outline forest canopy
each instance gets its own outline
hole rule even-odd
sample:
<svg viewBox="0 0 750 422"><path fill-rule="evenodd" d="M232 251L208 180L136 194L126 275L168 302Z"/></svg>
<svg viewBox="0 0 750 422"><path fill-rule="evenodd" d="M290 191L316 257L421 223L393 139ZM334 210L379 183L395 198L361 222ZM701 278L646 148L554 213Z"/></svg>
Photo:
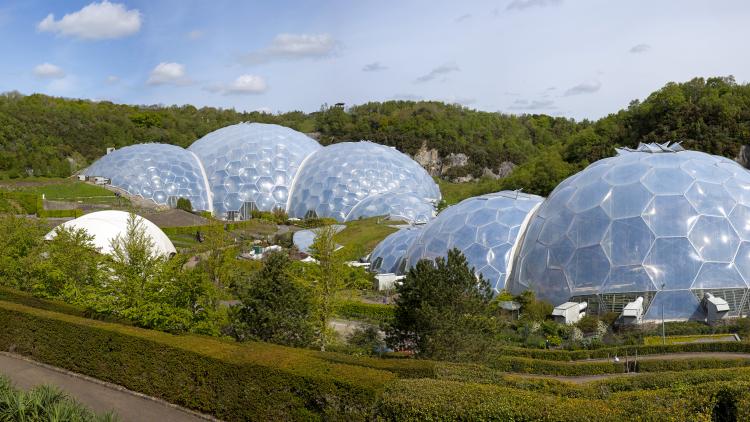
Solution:
<svg viewBox="0 0 750 422"><path fill-rule="evenodd" d="M511 175L497 185L503 188L522 188L528 192L545 194L561 180L591 162L614 154L616 146L635 146L640 142L682 141L684 147L735 158L750 137L750 84L739 84L731 77L694 78L686 83L669 83L643 100L634 100L624 109L595 121L571 119L544 115L514 115L473 110L459 105L428 101L399 101L373 102L346 108L323 105L319 111L308 113L297 111L275 114L189 106L139 106L52 97L39 94L25 96L15 92L0 94L0 178L35 176L65 177L103 155L107 146L121 147L137 143L158 142L186 146L213 130L243 121L281 124L315 136L322 144L365 139L395 147L408 154L414 154L422 148L437 150L441 157L465 153L469 163L461 169L462 173L479 177L507 162L516 166Z"/></svg>

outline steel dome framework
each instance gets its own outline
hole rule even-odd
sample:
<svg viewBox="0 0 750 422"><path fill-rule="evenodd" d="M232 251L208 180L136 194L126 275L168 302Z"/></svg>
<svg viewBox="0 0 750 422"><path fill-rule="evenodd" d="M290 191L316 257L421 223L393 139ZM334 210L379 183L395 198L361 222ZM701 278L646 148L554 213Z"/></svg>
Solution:
<svg viewBox="0 0 750 422"><path fill-rule="evenodd" d="M750 172L729 159L694 151L685 151L679 145L651 144L634 149L620 150L617 156L600 160L562 182L542 205L530 223L522 245L512 283L513 292L532 288L541 297L557 305L568 300L587 300L592 310L619 312L626 303L641 295L645 300L646 320L666 319L671 320L704 319L700 301L708 292L729 302L732 316L746 311L750 278Z"/></svg>
<svg viewBox="0 0 750 422"><path fill-rule="evenodd" d="M207 179L200 162L191 152L177 146L165 144L148 143L129 146L114 151L102 157L85 170L83 174L89 176L103 176L111 179L111 185L133 196L138 196L160 205L176 205L176 200L181 197L189 199L194 209L212 211Z"/></svg>
<svg viewBox="0 0 750 422"><path fill-rule="evenodd" d="M482 274L496 292L504 289L512 264L516 245L531 214L543 201L542 197L511 191L502 191L496 193L470 198L446 209L435 219L426 225L410 246L406 255L407 267L414 266L421 259L433 260L438 257L446 257L449 250L457 248L464 254L470 266L474 267L475 271Z"/></svg>

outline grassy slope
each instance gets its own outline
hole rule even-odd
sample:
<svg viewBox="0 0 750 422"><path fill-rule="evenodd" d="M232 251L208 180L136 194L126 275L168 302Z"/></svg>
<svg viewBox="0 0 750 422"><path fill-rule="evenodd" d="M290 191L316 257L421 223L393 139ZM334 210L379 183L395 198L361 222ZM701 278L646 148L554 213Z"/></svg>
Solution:
<svg viewBox="0 0 750 422"><path fill-rule="evenodd" d="M394 223L385 221L378 223L383 217L375 217L346 223L346 228L336 235L335 240L344 247L343 251L346 259L353 260L357 259L371 252L379 242L398 229L389 226Z"/></svg>

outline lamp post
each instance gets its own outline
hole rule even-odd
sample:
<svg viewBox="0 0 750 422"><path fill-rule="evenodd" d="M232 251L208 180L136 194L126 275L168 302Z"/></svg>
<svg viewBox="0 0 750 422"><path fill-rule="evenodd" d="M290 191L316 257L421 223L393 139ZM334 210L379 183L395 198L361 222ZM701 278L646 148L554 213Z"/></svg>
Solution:
<svg viewBox="0 0 750 422"><path fill-rule="evenodd" d="M665 335L665 330L664 309L664 301L662 300L661 304L661 308L662 328L662 344L664 345L666 344ZM665 285L665 283L661 283L661 289L663 292Z"/></svg>

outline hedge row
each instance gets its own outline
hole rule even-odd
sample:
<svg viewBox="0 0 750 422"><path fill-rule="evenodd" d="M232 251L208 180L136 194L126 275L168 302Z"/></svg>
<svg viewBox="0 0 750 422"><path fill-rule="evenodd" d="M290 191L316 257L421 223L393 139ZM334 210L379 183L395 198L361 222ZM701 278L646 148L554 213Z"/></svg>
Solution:
<svg viewBox="0 0 750 422"><path fill-rule="evenodd" d="M381 323L391 321L394 316L394 307L383 304L367 303L354 300L348 300L341 303L337 310L337 315L344 319L365 321L375 323Z"/></svg>
<svg viewBox="0 0 750 422"><path fill-rule="evenodd" d="M557 397L533 391L526 391L494 385L463 383L458 382L420 379L416 380L399 380L389 386L378 405L377 414L383 420L414 421L463 420L544 421L602 421L663 420L667 421L710 420L718 416L718 420L739 420L749 414L747 393L748 383L717 383L683 392L663 390L622 393L603 399L588 399Z"/></svg>
<svg viewBox="0 0 750 422"><path fill-rule="evenodd" d="M180 336L72 316L0 301L0 349L29 356L36 360L110 382L227 420L254 420L365 419L369 418L374 404L386 384L396 378L391 372L319 359L316 352L261 343L238 343L194 336Z"/></svg>
<svg viewBox="0 0 750 422"><path fill-rule="evenodd" d="M164 227L160 229L167 235L176 235L195 234L199 231L204 231L211 227L210 225L196 225L192 226ZM257 221L251 220L246 221L232 222L222 222L216 223L221 225L225 230L230 231L249 227L257 223Z"/></svg>
<svg viewBox="0 0 750 422"><path fill-rule="evenodd" d="M46 210L41 207L37 213L39 217L56 218L60 218L71 217L75 218L79 217L83 215L83 211L79 209L50 210Z"/></svg>
<svg viewBox="0 0 750 422"><path fill-rule="evenodd" d="M602 359L612 357L616 355L620 357L640 355L646 355L699 352L725 352L750 353L750 343L740 342L713 342L709 343L693 343L658 345L633 345L587 350L558 350L536 349L508 346L502 346L494 347L487 355L489 359L506 356L522 357L546 360L561 361L572 361L590 359Z"/></svg>

